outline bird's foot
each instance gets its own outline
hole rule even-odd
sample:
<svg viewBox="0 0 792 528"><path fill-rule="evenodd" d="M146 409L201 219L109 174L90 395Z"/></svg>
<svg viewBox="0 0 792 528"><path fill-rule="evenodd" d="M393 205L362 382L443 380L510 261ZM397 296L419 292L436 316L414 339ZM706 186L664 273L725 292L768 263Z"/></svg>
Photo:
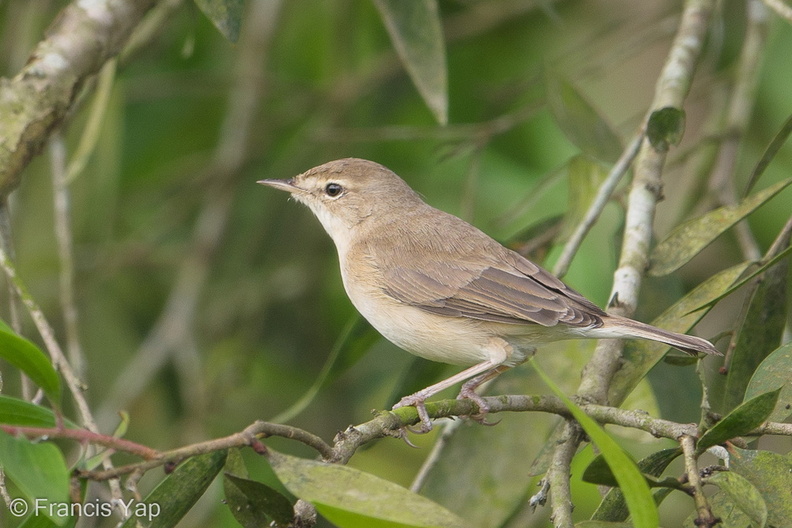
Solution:
<svg viewBox="0 0 792 528"><path fill-rule="evenodd" d="M486 419L490 409L484 398L475 392L475 387L471 388L466 385L463 385L457 398L459 400L468 399L474 402L478 406L479 412L468 417L481 425L492 426L497 425L501 421L490 422Z"/></svg>
<svg viewBox="0 0 792 528"><path fill-rule="evenodd" d="M425 406L425 397L419 394L414 394L403 398L397 403L393 407L394 410L398 408L412 406L416 409L419 419L419 427L414 427L406 426L407 429L417 434L424 434L430 432L433 428L432 423Z"/></svg>

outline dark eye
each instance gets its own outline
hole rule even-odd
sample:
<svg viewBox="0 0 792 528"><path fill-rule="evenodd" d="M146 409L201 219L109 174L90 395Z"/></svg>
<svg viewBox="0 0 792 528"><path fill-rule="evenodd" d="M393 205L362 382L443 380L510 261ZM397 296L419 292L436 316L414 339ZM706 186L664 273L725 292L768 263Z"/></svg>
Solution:
<svg viewBox="0 0 792 528"><path fill-rule="evenodd" d="M325 192L328 196L332 197L336 197L340 195L343 191L343 187L336 183L328 183L325 188Z"/></svg>

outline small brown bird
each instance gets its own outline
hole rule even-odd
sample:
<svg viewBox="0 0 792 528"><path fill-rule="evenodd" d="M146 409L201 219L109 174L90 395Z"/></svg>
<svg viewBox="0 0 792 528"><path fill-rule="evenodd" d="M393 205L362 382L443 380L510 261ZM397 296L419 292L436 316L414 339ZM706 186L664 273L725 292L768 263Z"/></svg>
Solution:
<svg viewBox="0 0 792 528"><path fill-rule="evenodd" d="M558 340L584 338L637 338L661 342L688 353L720 354L708 340L676 333L622 317L610 315L545 270L519 254L502 246L483 232L459 218L429 206L400 177L382 165L370 161L350 158L325 163L289 180L262 180L258 182L287 192L311 209L336 244L344 287L354 306L383 336L406 351L431 360L470 367L455 375L404 398L393 407L416 406L425 432L432 428L424 403L427 398L465 379L459 397L473 399L483 415L489 408L475 390L480 384L525 361L540 344Z"/></svg>

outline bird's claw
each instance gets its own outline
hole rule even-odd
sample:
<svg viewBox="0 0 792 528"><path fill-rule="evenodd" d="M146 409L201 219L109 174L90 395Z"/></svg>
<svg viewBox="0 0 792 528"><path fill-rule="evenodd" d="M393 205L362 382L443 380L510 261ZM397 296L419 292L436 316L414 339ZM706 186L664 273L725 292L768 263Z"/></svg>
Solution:
<svg viewBox="0 0 792 528"><path fill-rule="evenodd" d="M416 427L408 426L404 428L416 434L425 434L431 431L433 427L432 423L425 406L425 399L414 395L403 397L397 404L393 405L394 410L398 408L410 406L415 408L419 418L419 422L420 426Z"/></svg>

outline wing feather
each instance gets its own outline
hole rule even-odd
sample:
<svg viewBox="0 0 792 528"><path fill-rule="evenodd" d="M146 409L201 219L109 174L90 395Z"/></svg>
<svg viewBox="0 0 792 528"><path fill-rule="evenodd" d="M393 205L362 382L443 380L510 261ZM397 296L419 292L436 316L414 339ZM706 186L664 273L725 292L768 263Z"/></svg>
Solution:
<svg viewBox="0 0 792 528"><path fill-rule="evenodd" d="M378 243L372 240L357 249L371 257L372 266L381 276L384 293L399 301L432 313L443 315L514 324L532 323L547 326L562 324L578 327L601 327L605 312L551 274L515 252L507 249L469 224L455 217L433 210L446 218L439 222L435 213L430 222L423 218L415 218L410 222L405 218L394 229L409 227L409 233L388 233L389 243ZM404 242L401 246L391 243L397 237ZM453 229L439 229L449 223L454 224ZM420 255L432 255L431 260L422 259ZM404 259L405 254L413 255L414 259Z"/></svg>

